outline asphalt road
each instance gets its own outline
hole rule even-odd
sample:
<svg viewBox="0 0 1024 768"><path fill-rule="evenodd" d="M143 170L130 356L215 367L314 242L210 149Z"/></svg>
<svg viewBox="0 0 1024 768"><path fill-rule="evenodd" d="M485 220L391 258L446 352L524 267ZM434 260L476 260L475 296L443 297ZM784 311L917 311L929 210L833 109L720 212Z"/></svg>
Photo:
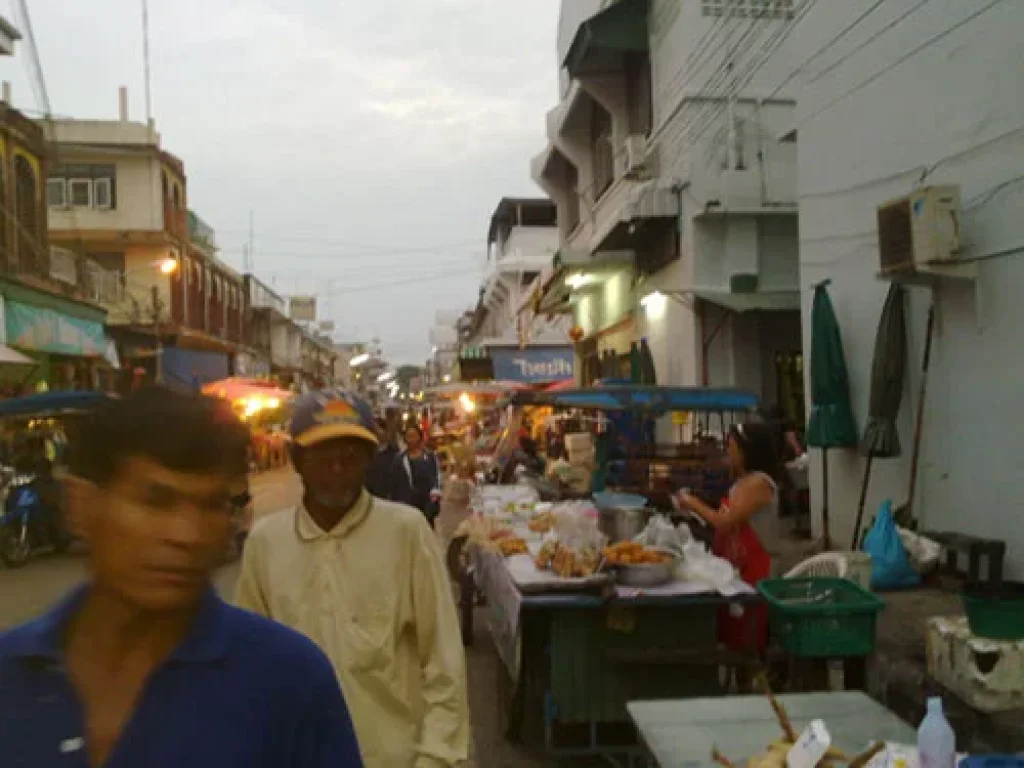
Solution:
<svg viewBox="0 0 1024 768"><path fill-rule="evenodd" d="M552 768L567 764L552 760L506 743L500 732L496 703L498 660L484 628L483 616L477 619L476 644L467 651L470 706L473 729L472 768ZM87 560L85 555L73 552L65 555L35 558L19 570L6 570L0 564L0 629L21 623L39 614L77 583L85 579L87 572ZM254 476L251 484L257 518L297 503L300 486L297 476L289 470L281 470ZM216 576L217 586L223 595L231 597L238 572L238 564L232 564L222 569ZM581 763L567 763L576 766Z"/></svg>

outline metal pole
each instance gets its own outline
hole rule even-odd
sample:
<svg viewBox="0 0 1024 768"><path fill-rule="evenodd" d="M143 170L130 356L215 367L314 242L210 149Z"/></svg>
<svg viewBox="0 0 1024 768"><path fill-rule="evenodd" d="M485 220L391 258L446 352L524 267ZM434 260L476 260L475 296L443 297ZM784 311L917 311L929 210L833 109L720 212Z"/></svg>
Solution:
<svg viewBox="0 0 1024 768"><path fill-rule="evenodd" d="M151 289L153 304L153 320L155 340L155 350L156 354L155 367L155 379L157 384L163 384L163 367L162 354L163 350L162 339L160 333L160 311L158 287L154 285Z"/></svg>

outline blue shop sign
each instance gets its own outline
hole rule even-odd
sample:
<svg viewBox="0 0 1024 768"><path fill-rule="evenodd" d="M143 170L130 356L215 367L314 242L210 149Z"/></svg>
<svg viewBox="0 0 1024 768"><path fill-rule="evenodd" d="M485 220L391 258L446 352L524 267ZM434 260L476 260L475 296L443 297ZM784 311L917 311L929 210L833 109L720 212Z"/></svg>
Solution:
<svg viewBox="0 0 1024 768"><path fill-rule="evenodd" d="M494 379L502 381L512 381L524 383L544 383L561 381L572 379L574 375L574 352L570 346L561 347L517 349L491 349L490 354L493 367Z"/></svg>
<svg viewBox="0 0 1024 768"><path fill-rule="evenodd" d="M9 300L2 303L6 330L7 343L22 349L76 356L102 356L106 350L107 344L102 323L77 317L73 317L47 307L34 306L16 301Z"/></svg>

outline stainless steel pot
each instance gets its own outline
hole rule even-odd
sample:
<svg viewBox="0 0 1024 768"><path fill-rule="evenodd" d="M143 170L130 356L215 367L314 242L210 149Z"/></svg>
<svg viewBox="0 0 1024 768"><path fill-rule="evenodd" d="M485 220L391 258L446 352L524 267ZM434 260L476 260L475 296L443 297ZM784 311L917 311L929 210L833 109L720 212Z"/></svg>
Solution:
<svg viewBox="0 0 1024 768"><path fill-rule="evenodd" d="M609 539L610 544L633 539L643 531L652 513L651 509L640 507L599 509L599 528Z"/></svg>

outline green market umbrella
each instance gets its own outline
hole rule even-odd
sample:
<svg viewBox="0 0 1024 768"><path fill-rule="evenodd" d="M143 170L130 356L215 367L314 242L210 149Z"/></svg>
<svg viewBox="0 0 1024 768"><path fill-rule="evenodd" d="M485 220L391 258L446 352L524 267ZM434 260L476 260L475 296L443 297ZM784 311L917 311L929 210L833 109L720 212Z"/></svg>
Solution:
<svg viewBox="0 0 1024 768"><path fill-rule="evenodd" d="M852 548L856 549L863 515L873 458L892 458L900 455L901 449L896 423L902 399L907 357L905 309L905 289L894 282L888 292L878 325L873 356L868 421L860 443L860 452L867 458L854 530Z"/></svg>
<svg viewBox="0 0 1024 768"><path fill-rule="evenodd" d="M822 514L824 546L831 547L829 511L828 449L837 447L848 448L859 444L850 401L848 376L839 327L827 288L831 281L827 280L815 286L812 312L811 379L811 411L807 434L807 445L822 448L823 494Z"/></svg>

